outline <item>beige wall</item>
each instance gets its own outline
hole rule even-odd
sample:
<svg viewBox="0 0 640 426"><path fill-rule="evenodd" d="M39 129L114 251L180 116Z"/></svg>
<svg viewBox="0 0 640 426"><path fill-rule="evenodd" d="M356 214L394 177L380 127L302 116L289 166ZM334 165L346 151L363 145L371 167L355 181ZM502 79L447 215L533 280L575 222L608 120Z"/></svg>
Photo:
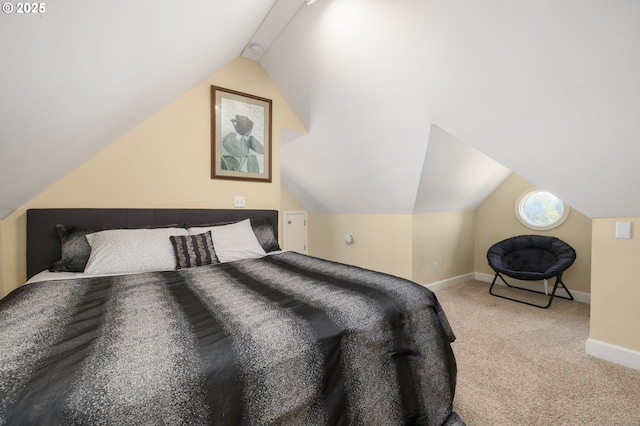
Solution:
<svg viewBox="0 0 640 426"><path fill-rule="evenodd" d="M640 283L637 266L640 258L640 236L637 231L640 227L640 217L631 217L629 218L606 218L593 220L592 285L590 337L599 341L619 346L636 351L640 351ZM632 239L615 239L615 226L616 222L632 222Z"/></svg>
<svg viewBox="0 0 640 426"><path fill-rule="evenodd" d="M0 222L0 248L0 268L1 272L0 277L0 296L1 298L26 280L26 209L22 209L15 212Z"/></svg>
<svg viewBox="0 0 640 426"><path fill-rule="evenodd" d="M297 200L289 190L284 186L282 186L281 191L281 210L305 210L301 203Z"/></svg>
<svg viewBox="0 0 640 426"><path fill-rule="evenodd" d="M311 255L387 273L410 279L412 275L412 215L388 214L309 214L309 254ZM345 243L344 236L348 233L354 234L355 243L349 245Z"/></svg>
<svg viewBox="0 0 640 426"><path fill-rule="evenodd" d="M537 234L555 236L570 244L577 251L577 258L574 264L563 274L563 280L570 289L587 293L591 293L591 220L573 208L564 223L557 228L546 231L535 231L526 227L519 222L515 215L515 203L521 194L535 185L516 174L512 174L505 182L476 209L475 236L475 257L474 268L476 272L494 275L486 260L486 253L489 247L495 243L512 236L526 234Z"/></svg>
<svg viewBox="0 0 640 426"><path fill-rule="evenodd" d="M4 254L8 251L4 248L8 243L7 239L4 238L4 233L3 228L4 230L5 225L4 221L0 221L0 297L4 296L6 293L3 288L3 284L6 280L8 276L8 269L4 267L4 260L6 255Z"/></svg>
<svg viewBox="0 0 640 426"><path fill-rule="evenodd" d="M2 271L0 286L3 296L26 280L25 240L26 208L50 207L131 207L232 208L234 195L246 196L246 208L281 209L280 158L280 129L285 128L307 131L278 90L258 63L244 58L239 58L214 73L175 100L120 139L41 193L26 205L2 221L1 267ZM273 183L253 183L210 179L210 88L211 84L271 99L273 104Z"/></svg>
<svg viewBox="0 0 640 426"><path fill-rule="evenodd" d="M312 255L396 275L413 280L421 284L427 284L473 272L473 231L474 215L473 211L463 212L429 213L412 215L392 214L309 214L309 253ZM355 236L355 243L350 245L345 244L344 237L348 232ZM433 271L433 262L438 262L437 272Z"/></svg>
<svg viewBox="0 0 640 426"><path fill-rule="evenodd" d="M424 213L412 215L376 214L309 214L309 254L316 256L377 270L411 279L421 284L428 284L474 272L494 275L486 260L486 253L489 247L496 242L515 235L528 234L554 235L575 247L578 256L575 263L562 277L569 288L586 293L591 292L591 219L572 208L567 219L560 227L547 231L534 231L521 224L515 216L515 203L519 196L534 185L516 174L512 175L474 211ZM357 242L351 246L344 244L345 233L353 233ZM297 202L290 193L286 202L297 207ZM433 270L433 263L437 263L437 271Z"/></svg>
<svg viewBox="0 0 640 426"><path fill-rule="evenodd" d="M460 211L458 212L428 213L417 214L413 216L413 280L421 284L426 284L474 272L474 229L475 213L471 211ZM437 271L434 271L434 263L437 263Z"/></svg>

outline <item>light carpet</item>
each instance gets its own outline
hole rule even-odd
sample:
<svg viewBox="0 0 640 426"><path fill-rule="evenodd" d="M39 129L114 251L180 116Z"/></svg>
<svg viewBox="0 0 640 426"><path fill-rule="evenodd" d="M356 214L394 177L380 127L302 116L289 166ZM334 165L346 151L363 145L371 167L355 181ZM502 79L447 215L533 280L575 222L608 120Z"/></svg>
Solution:
<svg viewBox="0 0 640 426"><path fill-rule="evenodd" d="M555 298L549 309L540 309L488 295L488 283L474 281L435 291L458 339L453 345L458 365L458 378L454 409L469 426L500 425L640 425L640 372L589 356L585 351L585 344L589 334L589 305ZM537 303L546 299L541 296L500 286L496 292L535 298Z"/></svg>

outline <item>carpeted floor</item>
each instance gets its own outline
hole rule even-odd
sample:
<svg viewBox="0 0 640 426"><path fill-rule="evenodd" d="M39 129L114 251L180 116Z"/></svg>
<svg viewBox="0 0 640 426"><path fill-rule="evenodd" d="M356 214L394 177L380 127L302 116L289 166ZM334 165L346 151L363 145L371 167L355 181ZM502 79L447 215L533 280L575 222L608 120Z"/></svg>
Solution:
<svg viewBox="0 0 640 426"><path fill-rule="evenodd" d="M488 292L489 283L471 282L436 291L457 338L453 346L458 365L458 379L454 408L468 426L504 425L640 425L640 371L619 366L587 355L585 351L585 343L589 335L589 305L581 303L555 299L550 309L541 309L490 296ZM496 290L502 294L516 290L518 295L528 293L501 286ZM531 293L534 298L542 297Z"/></svg>

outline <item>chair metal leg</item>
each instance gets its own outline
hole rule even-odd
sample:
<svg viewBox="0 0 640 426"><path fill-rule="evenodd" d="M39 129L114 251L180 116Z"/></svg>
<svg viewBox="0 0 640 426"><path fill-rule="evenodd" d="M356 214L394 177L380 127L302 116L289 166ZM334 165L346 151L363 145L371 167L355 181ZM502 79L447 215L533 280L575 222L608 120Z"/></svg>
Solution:
<svg viewBox="0 0 640 426"><path fill-rule="evenodd" d="M575 299L561 279L562 274L556 275L556 281L547 303L544 305L540 305L517 299L493 293L493 288L498 277L509 287L527 291L540 294L546 294L546 293L522 287L509 284L499 272L497 271L489 290L491 295L520 303L536 307L545 309L549 307L555 297L573 301ZM556 292L559 287L563 289L567 293L568 297L566 296L557 295Z"/></svg>

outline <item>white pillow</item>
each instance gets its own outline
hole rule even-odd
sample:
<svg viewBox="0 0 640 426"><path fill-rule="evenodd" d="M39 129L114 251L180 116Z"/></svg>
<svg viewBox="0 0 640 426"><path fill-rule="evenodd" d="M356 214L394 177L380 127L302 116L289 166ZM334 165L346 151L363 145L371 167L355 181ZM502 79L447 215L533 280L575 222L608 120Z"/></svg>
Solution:
<svg viewBox="0 0 640 426"><path fill-rule="evenodd" d="M189 234L193 235L211 231L212 240L215 252L220 262L229 262L238 260L264 257L266 253L260 244L251 226L250 220L248 219L236 223L218 226L189 228Z"/></svg>
<svg viewBox="0 0 640 426"><path fill-rule="evenodd" d="M108 230L87 234L87 239L92 249L85 270L85 274L111 274L154 271L172 270L176 269L176 260L174 251L169 237L189 235L185 228L157 228L155 229L124 229Z"/></svg>

